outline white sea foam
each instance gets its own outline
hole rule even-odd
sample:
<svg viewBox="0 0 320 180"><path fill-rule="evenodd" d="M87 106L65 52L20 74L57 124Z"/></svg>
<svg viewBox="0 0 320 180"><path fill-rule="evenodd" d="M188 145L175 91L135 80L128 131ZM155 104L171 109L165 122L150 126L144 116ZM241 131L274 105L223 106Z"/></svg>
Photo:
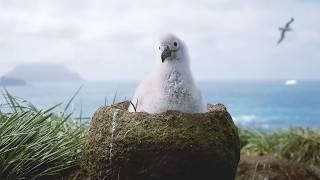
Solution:
<svg viewBox="0 0 320 180"><path fill-rule="evenodd" d="M234 122L239 126L248 127L252 127L264 129L270 129L271 127L271 126L266 120L261 117L258 117L254 115L246 114L245 115L241 115L239 116L233 117Z"/></svg>
<svg viewBox="0 0 320 180"><path fill-rule="evenodd" d="M265 123L263 124L261 124L261 128L264 129L270 129L270 125Z"/></svg>
<svg viewBox="0 0 320 180"><path fill-rule="evenodd" d="M237 123L243 124L247 124L252 122L256 120L258 118L254 115L242 115L238 117L234 117L234 121Z"/></svg>

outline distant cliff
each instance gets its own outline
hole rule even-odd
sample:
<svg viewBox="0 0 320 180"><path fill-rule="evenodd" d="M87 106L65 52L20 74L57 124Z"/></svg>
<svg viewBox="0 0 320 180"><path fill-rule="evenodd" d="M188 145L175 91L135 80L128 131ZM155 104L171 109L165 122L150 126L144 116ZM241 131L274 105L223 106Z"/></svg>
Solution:
<svg viewBox="0 0 320 180"><path fill-rule="evenodd" d="M26 81L27 82L74 82L83 81L83 78L78 74L69 70L67 67L61 64L41 63L34 63L30 64L22 64L18 65L2 77L6 77L14 79L22 79Z"/></svg>

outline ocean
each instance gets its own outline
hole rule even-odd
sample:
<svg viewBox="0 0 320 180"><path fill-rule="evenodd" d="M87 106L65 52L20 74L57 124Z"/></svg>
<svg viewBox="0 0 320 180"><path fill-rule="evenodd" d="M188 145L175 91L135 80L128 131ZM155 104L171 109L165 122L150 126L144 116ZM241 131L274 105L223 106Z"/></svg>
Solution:
<svg viewBox="0 0 320 180"><path fill-rule="evenodd" d="M207 102L212 104L219 103L223 103L227 108L236 124L241 127L252 128L267 129L272 130L280 128L298 127L315 128L320 128L320 81L300 81L296 83L291 81L286 84L282 81L208 81L198 83ZM55 110L62 112L65 105L74 94L80 86L82 88L70 106L69 111L73 113L73 117L79 117L81 111L81 117L91 117L98 107L103 105L112 103L115 96L116 101L129 100L133 94L135 88L139 82L87 82L83 83L32 83L25 86L12 86L6 87L11 94L31 102L38 107L43 108L49 108L59 103L65 103ZM4 102L3 97L0 97L0 103Z"/></svg>

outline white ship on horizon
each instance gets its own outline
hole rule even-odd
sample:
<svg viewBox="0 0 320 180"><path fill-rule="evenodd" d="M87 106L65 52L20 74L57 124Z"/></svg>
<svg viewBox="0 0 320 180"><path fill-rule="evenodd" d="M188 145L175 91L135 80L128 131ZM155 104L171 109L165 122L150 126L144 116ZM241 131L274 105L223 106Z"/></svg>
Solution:
<svg viewBox="0 0 320 180"><path fill-rule="evenodd" d="M298 83L297 80L286 80L285 83L285 85L289 86L296 85Z"/></svg>

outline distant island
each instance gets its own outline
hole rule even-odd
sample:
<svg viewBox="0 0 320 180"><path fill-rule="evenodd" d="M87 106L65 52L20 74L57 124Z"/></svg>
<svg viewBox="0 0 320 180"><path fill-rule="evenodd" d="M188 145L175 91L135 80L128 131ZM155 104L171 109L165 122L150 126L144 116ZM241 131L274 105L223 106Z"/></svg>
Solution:
<svg viewBox="0 0 320 180"><path fill-rule="evenodd" d="M77 82L84 81L84 79L78 74L69 70L67 67L61 64L45 63L32 63L28 64L22 64L18 65L2 77L2 78L14 80L15 79L24 81L28 83L29 82ZM8 81L11 82L13 81Z"/></svg>
<svg viewBox="0 0 320 180"><path fill-rule="evenodd" d="M0 85L7 86L23 86L27 84L25 80L24 79L12 78L4 76L0 78Z"/></svg>

